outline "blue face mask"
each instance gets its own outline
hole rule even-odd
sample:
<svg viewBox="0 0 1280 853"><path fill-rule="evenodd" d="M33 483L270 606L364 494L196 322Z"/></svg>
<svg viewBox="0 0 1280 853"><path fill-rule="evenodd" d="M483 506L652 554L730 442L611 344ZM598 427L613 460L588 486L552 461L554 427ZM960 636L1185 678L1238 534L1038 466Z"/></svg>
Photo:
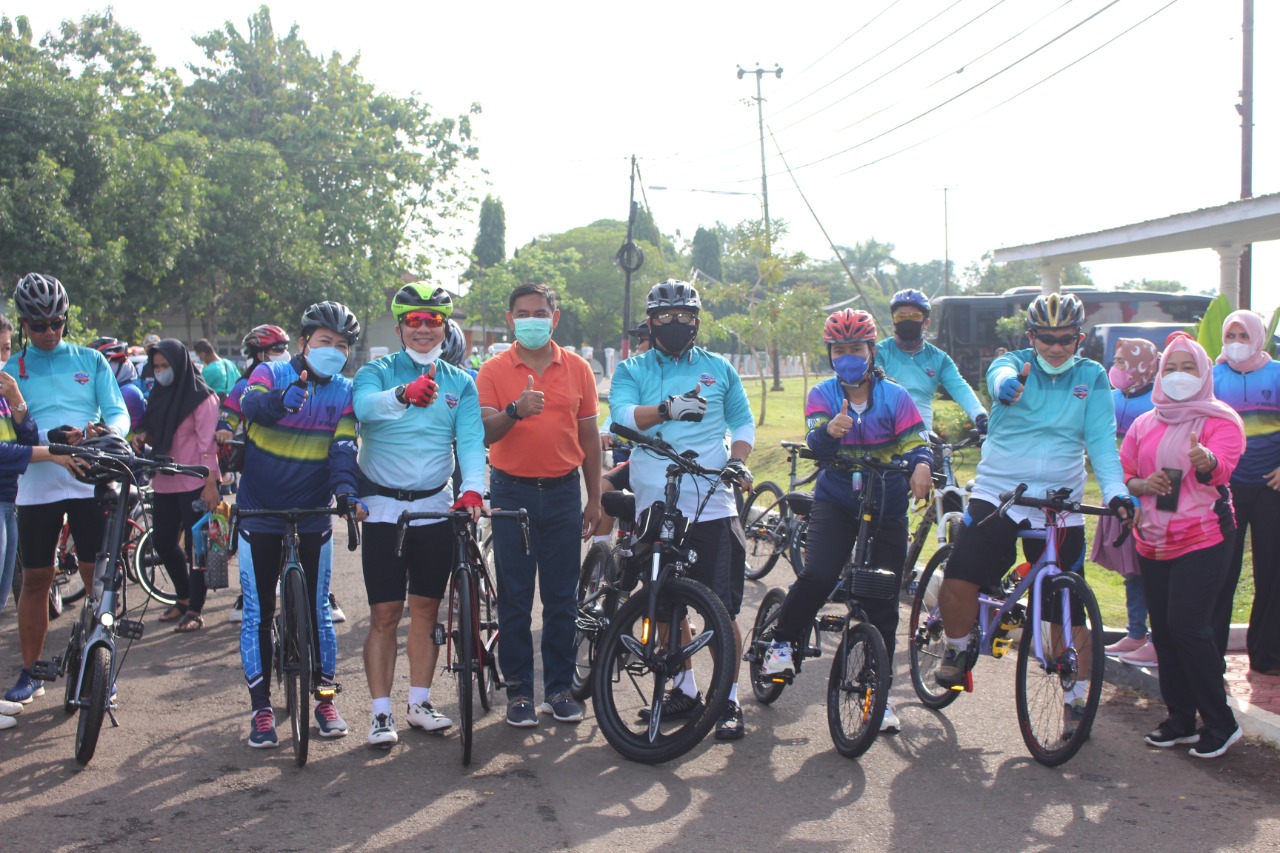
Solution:
<svg viewBox="0 0 1280 853"><path fill-rule="evenodd" d="M1076 356L1068 357L1059 367L1054 367L1042 356L1037 353L1036 357L1039 367L1050 375L1059 375L1071 369L1074 365L1076 361Z"/></svg>
<svg viewBox="0 0 1280 853"><path fill-rule="evenodd" d="M552 331L552 322L550 318L529 317L515 319L513 323L515 336L518 342L527 349L535 350L541 348L547 344L551 337Z"/></svg>
<svg viewBox="0 0 1280 853"><path fill-rule="evenodd" d="M323 378L331 377L341 372L347 361L347 355L335 347L317 347L309 350L306 355L306 361L316 374Z"/></svg>
<svg viewBox="0 0 1280 853"><path fill-rule="evenodd" d="M869 361L862 356L848 354L837 357L833 361L833 367L841 382L852 385L860 384L865 378L869 367Z"/></svg>

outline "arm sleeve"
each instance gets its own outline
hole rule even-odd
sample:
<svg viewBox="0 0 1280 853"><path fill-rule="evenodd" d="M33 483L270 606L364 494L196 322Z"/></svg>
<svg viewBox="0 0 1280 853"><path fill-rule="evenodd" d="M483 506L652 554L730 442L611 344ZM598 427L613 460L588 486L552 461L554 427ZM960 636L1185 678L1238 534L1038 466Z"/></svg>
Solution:
<svg viewBox="0 0 1280 853"><path fill-rule="evenodd" d="M14 424L17 442L24 445L33 446L37 445L41 443L41 434L34 417L28 412L27 416L21 424Z"/></svg>
<svg viewBox="0 0 1280 853"><path fill-rule="evenodd" d="M993 360L989 366L986 376L988 392L994 400L998 392L1000 384L1006 379L1012 376L1017 376L1021 370L1023 362L1011 353L1007 353Z"/></svg>
<svg viewBox="0 0 1280 853"><path fill-rule="evenodd" d="M28 466L32 452L31 446L37 442L23 440L24 426L26 433L38 435L33 418L28 414L21 425L13 424L17 436L16 440L0 442L0 475L16 476L24 473ZM10 415L6 413L4 417L9 420Z"/></svg>
<svg viewBox="0 0 1280 853"><path fill-rule="evenodd" d="M98 356L95 373L95 390L102 422L109 426L120 436L127 436L131 430L131 419L119 386L105 358L95 352Z"/></svg>
<svg viewBox="0 0 1280 853"><path fill-rule="evenodd" d="M387 379L388 371L384 371L380 366L370 363L360 368L355 375L353 393L355 418L361 422L383 420L398 420L404 417L409 409L395 398L395 386L388 389L383 387Z"/></svg>
<svg viewBox="0 0 1280 853"><path fill-rule="evenodd" d="M939 373L940 383L957 404L965 411L971 421L981 414L987 414L975 393L962 376L951 357L945 353L941 353L942 361Z"/></svg>
<svg viewBox="0 0 1280 853"><path fill-rule="evenodd" d="M1119 453L1121 461L1123 479L1125 483L1136 477L1141 477L1138 460L1138 433L1141 431L1145 432L1145 425L1141 416L1129 428L1122 440Z"/></svg>
<svg viewBox="0 0 1280 853"><path fill-rule="evenodd" d="M634 409L639 403L638 387L631 372L631 365L624 361L615 370L610 389L610 421L638 431L634 415Z"/></svg>
<svg viewBox="0 0 1280 853"><path fill-rule="evenodd" d="M897 439L898 451L908 462L911 470L921 462L928 464L933 471L933 458L931 449L923 437L924 427L919 411L909 393L904 392L899 397L897 406L895 430Z"/></svg>
<svg viewBox="0 0 1280 853"><path fill-rule="evenodd" d="M334 434L328 456L332 494L353 494L357 493L358 475L357 452L357 435L358 429L351 398L348 397Z"/></svg>
<svg viewBox="0 0 1280 853"><path fill-rule="evenodd" d="M1214 455L1218 461L1218 465L1205 476L1197 473L1197 477L1206 476L1202 482L1214 486L1227 485L1238 464L1245 447L1245 438L1243 432L1234 422L1221 418L1206 419L1204 434L1198 438Z"/></svg>
<svg viewBox="0 0 1280 853"><path fill-rule="evenodd" d="M473 491L482 495L486 492L484 483L486 460L483 422L481 417L477 388L468 376L460 394L455 426L456 451L462 475L461 491Z"/></svg>
<svg viewBox="0 0 1280 853"><path fill-rule="evenodd" d="M200 457L195 464L206 465L216 480L221 480L221 474L218 462L218 447L214 435L216 431L219 417L219 407L214 404L202 404L195 409L191 415L200 447ZM214 396L212 400L217 401Z"/></svg>
<svg viewBox="0 0 1280 853"><path fill-rule="evenodd" d="M283 402L283 388L279 389L275 388L274 376L269 363L262 363L257 366L251 374L240 404L244 420L250 422L256 421L265 424L273 424L281 419L286 413Z"/></svg>
<svg viewBox="0 0 1280 853"><path fill-rule="evenodd" d="M731 369L727 369L723 373L721 381L725 382L725 420L731 430L736 430L754 424L754 418L747 395L737 372ZM754 429L751 439L754 445Z"/></svg>
<svg viewBox="0 0 1280 853"><path fill-rule="evenodd" d="M826 430L826 426L834 417L821 392L822 386L818 385L810 390L805 410L806 424L808 430L806 441L810 449L821 455L834 455L840 445L840 440L831 436Z"/></svg>
<svg viewBox="0 0 1280 853"><path fill-rule="evenodd" d="M1101 489L1104 503L1119 495L1126 494L1123 471L1115 441L1115 416L1109 381L1099 368L1088 396L1085 414L1084 433L1085 445L1096 478Z"/></svg>
<svg viewBox="0 0 1280 853"><path fill-rule="evenodd" d="M120 387L121 393L130 417L130 433L138 431L142 426L145 413L145 400L140 389L135 385L131 383Z"/></svg>

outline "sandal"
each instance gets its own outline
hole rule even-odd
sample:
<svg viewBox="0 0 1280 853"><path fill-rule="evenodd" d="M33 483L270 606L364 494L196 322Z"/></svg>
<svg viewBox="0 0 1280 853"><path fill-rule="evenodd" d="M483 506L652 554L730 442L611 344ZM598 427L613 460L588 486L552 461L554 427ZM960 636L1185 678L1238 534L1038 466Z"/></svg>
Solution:
<svg viewBox="0 0 1280 853"><path fill-rule="evenodd" d="M174 633L189 633L197 631L204 627L204 621L202 615L188 612L184 614L181 620L174 629Z"/></svg>
<svg viewBox="0 0 1280 853"><path fill-rule="evenodd" d="M181 619L188 611L188 604L180 603L176 603L169 608L159 619L160 622L172 622Z"/></svg>

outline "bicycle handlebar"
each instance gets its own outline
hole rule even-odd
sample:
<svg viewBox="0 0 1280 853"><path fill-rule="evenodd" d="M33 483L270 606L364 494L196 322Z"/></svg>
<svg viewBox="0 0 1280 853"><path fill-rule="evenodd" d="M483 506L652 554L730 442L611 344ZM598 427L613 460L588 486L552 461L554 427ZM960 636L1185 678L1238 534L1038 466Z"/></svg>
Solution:
<svg viewBox="0 0 1280 853"><path fill-rule="evenodd" d="M713 469L702 466L696 462L690 457L678 454L672 446L659 437L652 437L629 428L620 424L614 423L610 425L610 431L630 441L635 444L646 448L668 459L686 472L692 474L717 477L723 478L725 472L721 469Z"/></svg>
<svg viewBox="0 0 1280 853"><path fill-rule="evenodd" d="M396 546L396 557L402 557L404 541L410 521L422 519L446 519L456 523L460 521L471 522L471 516L468 511L429 512L411 512L407 510L401 513L396 522L398 528ZM526 555L531 554L531 542L528 515L526 509L512 510L493 509L488 511L487 515L492 518L514 518L519 521L522 543Z"/></svg>
<svg viewBox="0 0 1280 853"><path fill-rule="evenodd" d="M1045 498L1028 497L1024 494L1028 487L1026 483L1021 483L1013 490L999 494L1001 505L997 511L981 521L978 526L986 525L992 518L1006 516L1009 508L1015 505L1050 510L1063 513L1078 513L1084 515L1106 516L1119 517L1117 511L1109 507L1094 506L1070 500L1070 491L1064 488L1053 491ZM1131 533L1131 528L1125 527L1112 546L1119 547Z"/></svg>
<svg viewBox="0 0 1280 853"><path fill-rule="evenodd" d="M908 471L908 464L906 460L896 459L886 462L879 460L869 454L864 454L860 457L836 456L823 456L806 448L799 451L799 457L817 462L822 465L841 471L847 471L864 470L883 473L900 473L906 475Z"/></svg>
<svg viewBox="0 0 1280 853"><path fill-rule="evenodd" d="M277 518L296 523L300 518L324 515L334 516L344 514L336 507L295 508L285 509L243 509L238 505L233 505L231 511L228 553L233 556L238 549L238 535L239 521L241 517L254 517ZM353 514L346 514L348 534L348 551L354 551L360 546L360 534Z"/></svg>
<svg viewBox="0 0 1280 853"><path fill-rule="evenodd" d="M175 463L168 457L160 457L153 459L141 456L112 454L96 449L63 444L50 444L47 448L52 455L72 456L98 463L111 463L117 467L121 476L132 473L134 469L142 469L165 475L207 477L209 470L207 466L199 465L183 465Z"/></svg>

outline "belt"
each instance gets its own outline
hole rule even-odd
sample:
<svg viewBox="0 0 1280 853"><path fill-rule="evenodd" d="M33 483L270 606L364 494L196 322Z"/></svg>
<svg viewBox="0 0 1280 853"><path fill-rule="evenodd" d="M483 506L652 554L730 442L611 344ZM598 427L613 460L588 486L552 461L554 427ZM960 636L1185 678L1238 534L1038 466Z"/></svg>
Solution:
<svg viewBox="0 0 1280 853"><path fill-rule="evenodd" d="M493 467L493 472L516 483L541 489L551 488L577 479L578 475L577 467L564 475L553 477L522 477L513 475Z"/></svg>
<svg viewBox="0 0 1280 853"><path fill-rule="evenodd" d="M412 502L433 496L439 493L447 486L448 482L432 489L422 490L401 490L384 487L370 481L366 481L361 497L372 495L382 496L405 502Z"/></svg>

